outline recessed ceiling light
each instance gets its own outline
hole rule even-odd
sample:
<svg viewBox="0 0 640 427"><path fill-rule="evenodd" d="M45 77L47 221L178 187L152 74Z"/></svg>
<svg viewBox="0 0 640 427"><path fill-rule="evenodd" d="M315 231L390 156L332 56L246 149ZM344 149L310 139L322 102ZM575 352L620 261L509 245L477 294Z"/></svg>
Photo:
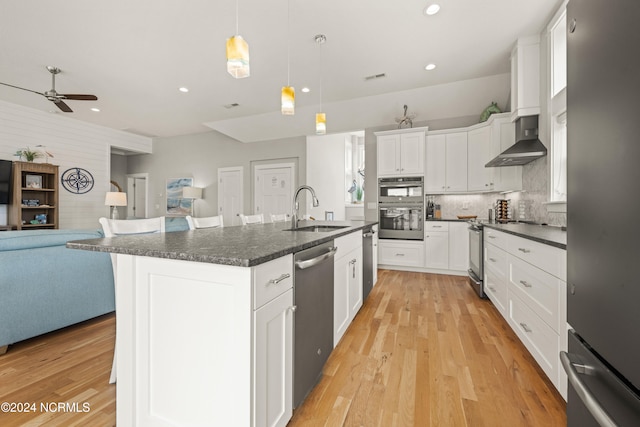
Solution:
<svg viewBox="0 0 640 427"><path fill-rule="evenodd" d="M432 63L431 63L424 67L428 71L434 70L436 67L436 65Z"/></svg>
<svg viewBox="0 0 640 427"><path fill-rule="evenodd" d="M185 93L189 92L189 89L185 87L181 87L180 86L179 91Z"/></svg>
<svg viewBox="0 0 640 427"><path fill-rule="evenodd" d="M425 8L424 14L429 15L429 16L434 15L438 13L440 9L440 5L436 4L432 4Z"/></svg>
<svg viewBox="0 0 640 427"><path fill-rule="evenodd" d="M91 111L96 112L100 112L100 109L95 107L93 107L92 106Z"/></svg>
<svg viewBox="0 0 640 427"><path fill-rule="evenodd" d="M310 91L311 90L307 87L304 87L300 90L304 93L309 93Z"/></svg>

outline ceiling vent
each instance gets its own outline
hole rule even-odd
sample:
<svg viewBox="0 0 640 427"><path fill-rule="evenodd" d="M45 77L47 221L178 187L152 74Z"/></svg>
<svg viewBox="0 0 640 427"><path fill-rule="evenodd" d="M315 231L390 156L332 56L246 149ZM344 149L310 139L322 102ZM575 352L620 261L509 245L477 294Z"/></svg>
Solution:
<svg viewBox="0 0 640 427"><path fill-rule="evenodd" d="M366 82L367 81L373 80L386 77L386 75L385 73L381 73L379 74L367 76L364 78Z"/></svg>
<svg viewBox="0 0 640 427"><path fill-rule="evenodd" d="M239 106L241 104L235 103L230 103L232 104L227 104L222 106L227 109L231 109Z"/></svg>

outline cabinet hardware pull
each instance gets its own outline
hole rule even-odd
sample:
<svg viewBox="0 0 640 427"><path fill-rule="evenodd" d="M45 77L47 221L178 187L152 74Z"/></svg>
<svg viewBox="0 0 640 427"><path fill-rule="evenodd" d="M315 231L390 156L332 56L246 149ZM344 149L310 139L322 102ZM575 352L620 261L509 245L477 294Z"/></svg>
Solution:
<svg viewBox="0 0 640 427"><path fill-rule="evenodd" d="M532 332L532 331L528 326L526 323L521 322L520 325L525 332L528 333Z"/></svg>
<svg viewBox="0 0 640 427"><path fill-rule="evenodd" d="M289 308L291 312L296 312L297 308L297 307L298 306L294 305L290 307Z"/></svg>
<svg viewBox="0 0 640 427"><path fill-rule="evenodd" d="M524 286L528 288L530 288L533 286L527 282L523 280L518 281Z"/></svg>
<svg viewBox="0 0 640 427"><path fill-rule="evenodd" d="M495 239L496 237L492 235L488 235L487 237L491 239Z"/></svg>
<svg viewBox="0 0 640 427"><path fill-rule="evenodd" d="M493 258L489 258L490 261L493 262L497 262L497 260Z"/></svg>
<svg viewBox="0 0 640 427"><path fill-rule="evenodd" d="M496 292L495 288L491 286L489 286L489 288L492 292Z"/></svg>
<svg viewBox="0 0 640 427"><path fill-rule="evenodd" d="M288 273L284 273L286 274L283 274L279 277L275 279L272 279L268 281L267 285L274 284L274 285L292 276Z"/></svg>
<svg viewBox="0 0 640 427"><path fill-rule="evenodd" d="M405 254L401 253L396 253L395 256L405 256Z"/></svg>
<svg viewBox="0 0 640 427"><path fill-rule="evenodd" d="M530 253L531 251L531 250L524 248L518 248L518 250L524 253Z"/></svg>
<svg viewBox="0 0 640 427"><path fill-rule="evenodd" d="M432 228L442 228L442 226L432 226Z"/></svg>

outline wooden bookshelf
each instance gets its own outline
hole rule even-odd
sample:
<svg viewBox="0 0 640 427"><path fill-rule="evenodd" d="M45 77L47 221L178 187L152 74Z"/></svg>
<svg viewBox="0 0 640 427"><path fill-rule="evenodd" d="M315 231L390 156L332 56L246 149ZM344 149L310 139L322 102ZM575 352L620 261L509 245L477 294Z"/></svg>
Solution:
<svg viewBox="0 0 640 427"><path fill-rule="evenodd" d="M58 211L59 193L58 166L46 163L38 163L13 161L12 201L9 211L9 223L15 225L17 230L36 229L58 229ZM37 217L42 219L40 223L33 224Z"/></svg>

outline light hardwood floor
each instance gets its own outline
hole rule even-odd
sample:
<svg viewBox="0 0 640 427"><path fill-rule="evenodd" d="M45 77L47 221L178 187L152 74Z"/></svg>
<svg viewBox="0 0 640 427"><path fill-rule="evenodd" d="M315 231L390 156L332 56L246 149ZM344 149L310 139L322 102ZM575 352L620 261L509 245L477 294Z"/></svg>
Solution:
<svg viewBox="0 0 640 427"><path fill-rule="evenodd" d="M341 426L385 427L402 426L565 426L566 422L564 401L490 302L477 298L463 277L380 270L378 284L328 360L322 379L295 414L288 427ZM0 358L0 402L36 403L36 411L25 413L0 413L0 426L115 426L115 386L108 384L115 333L115 318L111 314L88 322L11 346L8 353ZM40 403L78 403L78 412L42 412ZM91 406L89 412L82 412L85 401Z"/></svg>

